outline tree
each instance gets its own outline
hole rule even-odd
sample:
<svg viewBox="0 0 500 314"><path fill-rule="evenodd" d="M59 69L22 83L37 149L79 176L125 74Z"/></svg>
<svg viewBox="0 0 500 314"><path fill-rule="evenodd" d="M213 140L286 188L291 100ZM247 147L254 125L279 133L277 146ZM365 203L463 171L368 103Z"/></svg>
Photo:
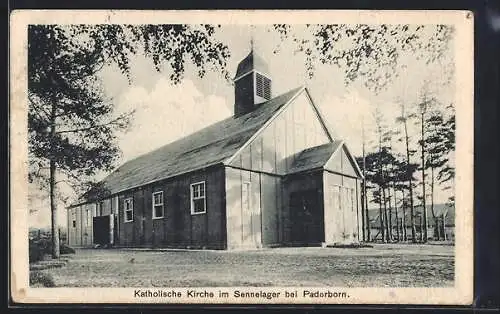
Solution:
<svg viewBox="0 0 500 314"><path fill-rule="evenodd" d="M415 116L412 114L408 114L405 105L403 101L400 100L401 115L395 120L403 125L404 139L406 155L406 178L408 181L409 196L410 218L412 241L414 244L416 241L416 230L414 216L415 218L414 207L413 182L413 176L411 172L411 157L414 152L413 150L410 150L410 139L408 129L408 120Z"/></svg>
<svg viewBox="0 0 500 314"><path fill-rule="evenodd" d="M407 183L415 181L414 174L418 168L418 164L413 163L407 164L406 156L402 155L396 155L393 170L393 181L394 195L396 195L396 192L401 192L402 197L401 197L400 201L402 209L402 216L401 223L402 233L401 235L403 240L406 241L407 240L406 227L407 226L406 219L406 208L410 207L410 203L409 192L413 188ZM397 202L395 202L396 212L397 214ZM413 211L411 211L412 218L414 216Z"/></svg>
<svg viewBox="0 0 500 314"><path fill-rule="evenodd" d="M431 205L430 207L434 222L435 234L439 241L439 226L438 222L439 218L435 213L434 206L434 194L436 177L435 172L439 170L438 175L439 179L438 183L444 184L454 178L454 167L450 165L450 153L455 149L454 122L455 119L453 110L449 118L445 118L443 110L435 110L430 112L425 122L427 131L427 135L425 139L425 144L427 153L427 157L425 161L425 168L430 169L431 175L430 181ZM444 109L453 109L453 108L452 104Z"/></svg>
<svg viewBox="0 0 500 314"><path fill-rule="evenodd" d="M364 179L361 184L361 199L362 213L363 235L363 241L371 241L371 236L370 217L368 207L368 194L367 196L368 184L366 164L365 146L363 140L362 151L362 157L355 157L356 161L361 168Z"/></svg>
<svg viewBox="0 0 500 314"><path fill-rule="evenodd" d="M57 226L57 184L65 182L75 188L87 188L94 185L90 178L99 171L111 170L120 152L116 144L116 132L126 129L132 112L117 114L113 111L113 101L105 98L101 83L96 74L106 65L117 65L121 72L130 79L129 57L140 52L153 60L156 70L161 71L164 65L170 65L170 79L175 83L182 81L186 60L190 60L198 67L198 76L203 77L209 65L225 74L226 59L230 56L227 47L214 39L215 26L206 25L193 26L179 25L101 25L30 25L28 29L28 86L29 108L28 112L30 180L38 182L41 188L48 188L50 201L53 249L52 254L55 259L59 257L59 236Z"/></svg>
<svg viewBox="0 0 500 314"><path fill-rule="evenodd" d="M330 64L339 67L345 74L345 83L349 84L355 81L359 80L372 91L379 92L392 82L398 74L398 68L403 66L401 60L403 55L412 55L417 60L421 59L428 63L445 63L446 56L454 31L452 26L439 24L435 25L383 24L374 25L360 24L307 24L305 27L308 32L294 33L289 25L275 23L274 28L280 35L283 40L290 39L296 45L298 53L304 54L305 66L310 77L314 76L316 64ZM448 71L445 75L452 76L452 67L445 67ZM275 51L280 52L279 44ZM310 36L303 35L309 32Z"/></svg>
<svg viewBox="0 0 500 314"><path fill-rule="evenodd" d="M389 165L394 163L395 159L387 147L383 147L379 151L368 153L365 157L365 165L365 181L373 184L371 186L367 184L367 187L374 189L372 202L379 205L379 215L382 239L385 242L389 240L388 216L387 213L387 197L386 192L389 186L389 175L385 165Z"/></svg>
<svg viewBox="0 0 500 314"><path fill-rule="evenodd" d="M426 175L425 171L426 169L425 165L426 155L425 139L426 129L426 124L425 122L426 118L426 114L431 101L427 97L427 95L424 95L423 102L419 104L420 116L421 136L419 142L420 147L421 151L421 158L422 194L422 198L423 224L423 230L421 234L421 241L425 243L428 239L428 234L427 230L428 224L427 214L426 199Z"/></svg>

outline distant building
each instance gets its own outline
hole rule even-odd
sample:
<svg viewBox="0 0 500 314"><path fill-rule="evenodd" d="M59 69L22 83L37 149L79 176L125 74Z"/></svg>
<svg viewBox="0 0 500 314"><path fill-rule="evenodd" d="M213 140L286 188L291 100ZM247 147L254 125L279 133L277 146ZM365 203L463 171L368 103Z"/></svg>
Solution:
<svg viewBox="0 0 500 314"><path fill-rule="evenodd" d="M70 246L91 246L95 244L134 247L144 246L231 249L252 248L291 245L314 245L358 242L362 233L360 195L361 172L355 160L342 140L334 138L325 123L307 88L299 87L276 97L272 96L272 83L266 63L254 53L253 49L239 64L234 80L235 92L234 116L228 118L149 153L127 162L102 181L107 196L89 201L83 201L68 208L68 237Z"/></svg>
<svg viewBox="0 0 500 314"><path fill-rule="evenodd" d="M455 241L455 207L444 204L434 204L434 217L431 210L431 205L427 205L428 235L428 239L437 239L451 241ZM391 221L393 238L397 237L398 227L401 239L402 237L404 224L406 227L407 240L411 240L411 217L409 207L405 210L404 215L401 207L398 207L396 216L396 209L392 208L389 216ZM369 209L370 229L370 234L371 240L380 241L382 238L379 210L378 208ZM423 223L422 205L417 205L414 209L414 220L416 232L416 238L420 239Z"/></svg>

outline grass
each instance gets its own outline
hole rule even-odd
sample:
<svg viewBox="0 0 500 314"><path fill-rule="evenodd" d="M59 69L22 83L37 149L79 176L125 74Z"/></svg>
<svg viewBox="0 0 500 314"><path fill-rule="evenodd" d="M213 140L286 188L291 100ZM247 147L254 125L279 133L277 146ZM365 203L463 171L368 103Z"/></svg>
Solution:
<svg viewBox="0 0 500 314"><path fill-rule="evenodd" d="M53 277L56 286L75 287L176 287L187 286L191 287L224 286L333 286L356 287L424 287L435 286L440 287L453 285L454 275L454 250L453 246L422 245L374 244L372 248L279 248L236 252L214 251L167 251L112 249L78 249L65 267L47 270Z"/></svg>

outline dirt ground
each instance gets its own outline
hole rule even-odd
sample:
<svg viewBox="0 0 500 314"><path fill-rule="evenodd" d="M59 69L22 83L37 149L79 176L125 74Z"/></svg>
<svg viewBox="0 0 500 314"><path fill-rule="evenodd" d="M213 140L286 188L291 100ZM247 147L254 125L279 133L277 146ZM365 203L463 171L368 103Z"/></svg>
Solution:
<svg viewBox="0 0 500 314"><path fill-rule="evenodd" d="M56 286L71 287L181 287L236 286L322 286L355 287L441 287L454 285L454 246L432 245L408 245L380 244L370 248L279 248L237 252L166 250L162 251L121 249L78 249L64 267L45 270L53 276Z"/></svg>

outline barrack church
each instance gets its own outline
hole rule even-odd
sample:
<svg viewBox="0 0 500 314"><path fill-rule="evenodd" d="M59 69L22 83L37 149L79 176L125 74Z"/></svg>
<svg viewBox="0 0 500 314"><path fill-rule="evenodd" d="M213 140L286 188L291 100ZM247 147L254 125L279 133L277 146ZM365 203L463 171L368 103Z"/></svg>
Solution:
<svg viewBox="0 0 500 314"><path fill-rule="evenodd" d="M76 247L92 247L99 246L132 247L198 248L229 250L284 246L308 246L359 243L362 230L362 219L360 198L362 174L355 160L342 140L333 136L306 87L298 87L280 95L273 95L273 84L266 62L252 50L239 64L234 79L234 114L230 117L144 155L124 163L101 182L106 191L105 197L85 199L68 207L68 245Z"/></svg>

